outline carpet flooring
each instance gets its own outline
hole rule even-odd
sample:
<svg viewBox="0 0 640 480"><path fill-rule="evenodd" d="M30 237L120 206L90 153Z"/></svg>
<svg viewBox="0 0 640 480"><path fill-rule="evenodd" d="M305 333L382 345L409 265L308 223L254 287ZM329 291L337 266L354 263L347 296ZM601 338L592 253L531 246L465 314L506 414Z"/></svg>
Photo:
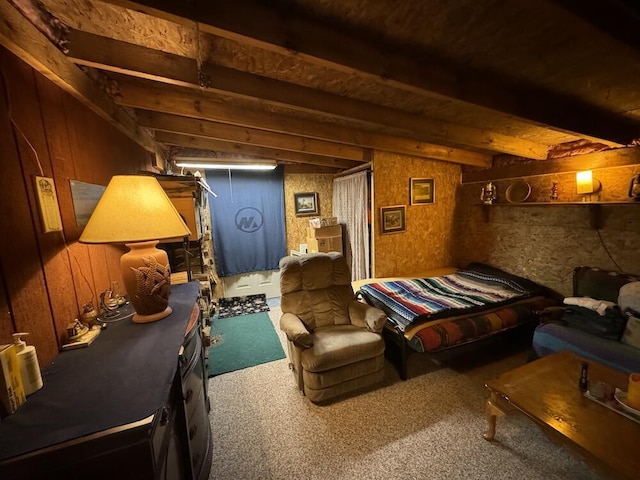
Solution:
<svg viewBox="0 0 640 480"><path fill-rule="evenodd" d="M495 442L488 442L481 437L487 426L483 408L488 395L484 382L525 362L528 352L524 349L502 351L494 346L484 356L473 355L465 362L438 365L421 355L412 355L409 360L409 380L401 381L394 367L386 361L384 382L375 387L324 406L314 405L299 393L286 358L209 379L210 419L213 435L213 460L210 479L288 479L347 480L366 479L541 480L598 480L603 479L564 447L554 443L529 419L516 413L498 419ZM269 314L283 347L286 339L277 326L281 310L273 305Z"/></svg>
<svg viewBox="0 0 640 480"><path fill-rule="evenodd" d="M216 375L226 373L285 358L283 348L267 313L262 312L239 316L214 319L211 329L211 337L214 344L209 348L208 365L208 373L210 377Z"/></svg>
<svg viewBox="0 0 640 480"><path fill-rule="evenodd" d="M216 314L216 318L225 318L261 312L268 312L269 308L265 294L255 294L246 296L222 298L218 300L218 308Z"/></svg>

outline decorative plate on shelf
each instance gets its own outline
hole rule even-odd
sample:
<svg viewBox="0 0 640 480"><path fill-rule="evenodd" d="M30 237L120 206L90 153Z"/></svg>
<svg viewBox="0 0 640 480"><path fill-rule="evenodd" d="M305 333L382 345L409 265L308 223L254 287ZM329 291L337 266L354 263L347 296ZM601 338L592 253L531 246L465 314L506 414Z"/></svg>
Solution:
<svg viewBox="0 0 640 480"><path fill-rule="evenodd" d="M620 389L616 388L614 396L616 400L624 410L628 412L637 416L640 416L640 411L628 405L627 400L627 392L623 391Z"/></svg>
<svg viewBox="0 0 640 480"><path fill-rule="evenodd" d="M529 198L531 191L531 186L527 182L523 181L517 181L508 186L505 196L508 202L513 203L521 203L525 201Z"/></svg>

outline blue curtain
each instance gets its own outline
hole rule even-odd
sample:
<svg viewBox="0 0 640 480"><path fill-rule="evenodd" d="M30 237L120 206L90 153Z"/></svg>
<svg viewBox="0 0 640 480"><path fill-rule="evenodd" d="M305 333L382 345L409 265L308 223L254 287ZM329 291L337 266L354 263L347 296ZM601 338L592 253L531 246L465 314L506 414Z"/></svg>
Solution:
<svg viewBox="0 0 640 480"><path fill-rule="evenodd" d="M283 171L281 166L272 171L266 172L236 171L207 171L207 182L218 197L209 196L216 265L220 276L225 277L253 271L275 270L279 268L279 260L286 255L286 241L285 237Z"/></svg>

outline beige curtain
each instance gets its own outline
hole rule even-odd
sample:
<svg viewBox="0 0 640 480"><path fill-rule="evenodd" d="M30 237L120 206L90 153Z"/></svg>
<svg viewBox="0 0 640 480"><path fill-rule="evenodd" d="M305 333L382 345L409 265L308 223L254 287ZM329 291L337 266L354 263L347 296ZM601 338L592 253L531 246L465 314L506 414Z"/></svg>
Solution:
<svg viewBox="0 0 640 480"><path fill-rule="evenodd" d="M344 225L344 243L346 260L351 265L352 281L370 277L369 259L370 251L369 229L367 217L368 199L368 171L363 171L346 176L335 178L333 185L333 216L337 217L339 223Z"/></svg>

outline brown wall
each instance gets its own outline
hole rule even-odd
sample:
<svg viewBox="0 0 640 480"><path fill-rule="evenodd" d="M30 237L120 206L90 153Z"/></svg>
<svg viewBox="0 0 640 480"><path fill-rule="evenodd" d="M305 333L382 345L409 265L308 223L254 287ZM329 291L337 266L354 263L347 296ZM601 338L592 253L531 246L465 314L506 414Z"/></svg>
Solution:
<svg viewBox="0 0 640 480"><path fill-rule="evenodd" d="M373 164L374 192L373 209L374 231L374 275L380 277L399 275L418 275L427 270L450 265L462 267L473 261L485 262L513 273L533 279L550 287L565 295L571 295L571 272L577 266L585 265L640 274L640 203L629 202L627 191L629 178L640 171L639 165L593 170L594 177L602 181L603 189L591 200L606 202L628 202L624 205L602 205L601 229L593 230L591 208L587 205L559 205L521 206L510 204L504 199L506 189L514 180L495 181L498 191L498 205L487 207L481 206L480 193L483 183L460 185L460 167L443 162L425 160L375 151ZM582 201L575 188L575 171L524 178L533 188L528 202L548 202L552 182L559 182L557 203ZM380 207L405 204L407 229L404 233L381 235L380 230ZM435 178L435 204L410 206L408 181L413 177Z"/></svg>
<svg viewBox="0 0 640 480"><path fill-rule="evenodd" d="M319 211L317 216L328 217L332 216L333 178L333 174L289 174L285 173L284 180L285 219L287 246L287 253L291 250L299 250L299 243L306 243L307 231L310 216L296 216L294 205L294 193L314 192L318 192Z"/></svg>
<svg viewBox="0 0 640 480"><path fill-rule="evenodd" d="M460 187L456 211L456 237L459 242L455 249L457 265L464 265L471 261L482 261L543 283L566 296L572 293L571 274L574 267L585 265L611 270L621 269L629 273L640 273L640 202L602 206L602 229L592 229L589 205L557 205L519 206L510 204L504 199L506 189L514 180L497 181L498 205L483 207L479 199L482 184L468 184ZM552 182L559 182L559 202L578 202L581 198L576 194L575 172L523 178L533 187L528 202L548 202ZM640 170L640 165L593 170L593 176L602 181L603 189L592 200L628 202L627 191L629 179Z"/></svg>
<svg viewBox="0 0 640 480"><path fill-rule="evenodd" d="M383 277L401 275L416 275L435 268L452 265L454 260L454 242L453 225L456 195L456 190L460 182L461 167L456 164L375 151L373 162L373 207L372 212L374 245L373 250L373 274L377 277ZM406 229L404 233L380 234L380 207L406 205ZM410 205L410 178L434 178L434 204Z"/></svg>
<svg viewBox="0 0 640 480"><path fill-rule="evenodd" d="M66 325L78 317L82 304L96 300L95 294L107 288L112 280L120 280L119 267L120 250L114 247L80 245L77 241L80 231L75 222L69 181L73 179L106 186L112 175L151 169L152 156L86 107L4 49L0 48L0 157L2 164L0 179L0 202L2 206L0 248L0 343L9 343L13 332L29 332L28 342L36 347L41 365L52 359L64 338ZM64 232L43 233L32 183L34 174L52 177L56 187Z"/></svg>

